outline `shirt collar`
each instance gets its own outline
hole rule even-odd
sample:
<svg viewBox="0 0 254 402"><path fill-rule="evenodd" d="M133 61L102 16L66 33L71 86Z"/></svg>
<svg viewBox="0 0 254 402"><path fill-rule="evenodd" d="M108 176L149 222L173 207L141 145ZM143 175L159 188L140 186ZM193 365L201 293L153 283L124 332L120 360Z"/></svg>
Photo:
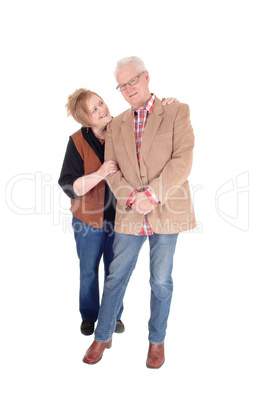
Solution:
<svg viewBox="0 0 254 402"><path fill-rule="evenodd" d="M154 106L155 98L155 94L152 94L152 95L148 101L141 107L139 109L135 109L133 107L132 109L134 115L134 112L138 113L139 111L147 109L148 113L152 113L153 108Z"/></svg>

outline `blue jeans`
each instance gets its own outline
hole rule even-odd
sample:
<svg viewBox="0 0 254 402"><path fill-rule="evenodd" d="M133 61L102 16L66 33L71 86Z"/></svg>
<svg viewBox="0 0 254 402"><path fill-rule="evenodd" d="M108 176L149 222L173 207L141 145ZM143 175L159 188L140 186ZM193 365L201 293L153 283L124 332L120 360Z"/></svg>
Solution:
<svg viewBox="0 0 254 402"><path fill-rule="evenodd" d="M108 222L104 221L104 228L95 228L81 221L73 216L72 224L74 231L74 235L76 242L77 253L80 261L80 283L79 304L79 308L83 321L97 322L100 305L99 284L98 276L99 264L102 256L103 256L104 266L104 278L106 278L109 273L109 268L114 256L112 247L114 238L114 226L113 222ZM119 320L123 310L122 304L117 315L117 320Z"/></svg>
<svg viewBox="0 0 254 402"><path fill-rule="evenodd" d="M110 272L105 282L101 306L98 318L98 323L95 332L95 340L98 342L106 342L111 338L115 328L116 320L120 310L128 283L137 261L140 250L147 237L115 233L115 237L113 246L114 258L110 266ZM165 337L173 289L173 282L171 277L173 266L173 257L177 240L178 234L154 234L149 236L150 250L150 270L151 304L150 302L151 313L149 323L149 341L154 344L159 344L163 343Z"/></svg>

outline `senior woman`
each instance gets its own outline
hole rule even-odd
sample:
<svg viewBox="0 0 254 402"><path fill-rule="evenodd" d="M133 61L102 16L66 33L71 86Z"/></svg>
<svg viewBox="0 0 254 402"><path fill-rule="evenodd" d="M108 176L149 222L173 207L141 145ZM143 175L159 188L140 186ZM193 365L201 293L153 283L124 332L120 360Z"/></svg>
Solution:
<svg viewBox="0 0 254 402"><path fill-rule="evenodd" d="M118 169L117 163L113 161L104 162L104 146L106 127L112 118L109 109L101 97L93 91L81 88L69 96L66 106L68 115L72 116L82 127L77 132L70 136L60 176L58 183L66 194L71 198L71 211L73 215L72 226L73 226L77 252L80 263L80 279L79 308L82 319L81 332L85 335L91 335L94 331L94 325L97 320L100 304L98 272L101 258L103 255L104 267L104 279L108 275L110 264L113 258L114 223L116 200L105 180L108 175L115 173ZM115 332L122 333L125 329L121 317L123 305L118 312ZM163 103L175 102L175 98L167 98Z"/></svg>

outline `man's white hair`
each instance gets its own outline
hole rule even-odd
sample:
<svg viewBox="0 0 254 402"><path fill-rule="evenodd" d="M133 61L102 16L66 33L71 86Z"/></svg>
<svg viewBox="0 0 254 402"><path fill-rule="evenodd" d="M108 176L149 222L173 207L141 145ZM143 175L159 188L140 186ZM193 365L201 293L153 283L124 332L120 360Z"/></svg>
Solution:
<svg viewBox="0 0 254 402"><path fill-rule="evenodd" d="M116 76L119 70L129 64L133 64L137 69L139 73L140 72L147 70L146 69L144 62L139 58L135 56L130 56L132 57L127 57L122 59L117 62L117 65L114 74L116 78Z"/></svg>

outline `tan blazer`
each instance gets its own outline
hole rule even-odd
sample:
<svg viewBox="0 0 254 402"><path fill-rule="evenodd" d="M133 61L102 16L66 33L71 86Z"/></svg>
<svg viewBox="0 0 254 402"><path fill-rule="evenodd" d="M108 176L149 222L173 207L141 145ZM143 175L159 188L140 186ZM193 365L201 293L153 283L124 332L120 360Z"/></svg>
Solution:
<svg viewBox="0 0 254 402"><path fill-rule="evenodd" d="M154 105L153 112L149 115L142 139L140 154L140 167L137 160L132 109L130 109L115 117L108 126L106 135L105 160L116 160L120 170L107 178L108 183L117 199L117 206L115 222L115 232L130 234L137 234L141 231L144 221L144 216L125 206L129 196L134 189L141 191L148 187L159 197L160 203L153 211L148 214L148 220L154 232L159 234L168 233L177 233L196 227L194 212L187 178L191 170L194 141L193 131L189 118L190 114L188 105L180 103L173 103L163 107L160 100L156 97Z"/></svg>

